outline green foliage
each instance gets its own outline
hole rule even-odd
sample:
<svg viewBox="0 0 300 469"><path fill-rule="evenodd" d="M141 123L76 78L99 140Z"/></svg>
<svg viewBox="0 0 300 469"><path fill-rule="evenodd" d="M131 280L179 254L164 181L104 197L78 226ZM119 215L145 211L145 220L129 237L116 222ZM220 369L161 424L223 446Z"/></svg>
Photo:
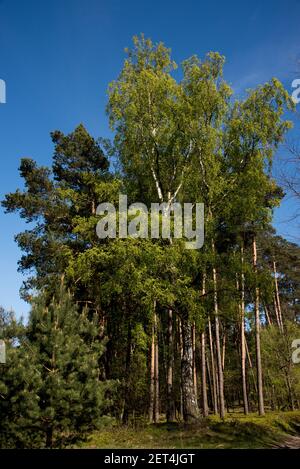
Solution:
<svg viewBox="0 0 300 469"><path fill-rule="evenodd" d="M1 309L0 316L0 321L1 325L0 330L1 339L4 339L6 344L6 364L0 365L1 369L0 382L0 411L1 415L0 426L0 448L6 448L25 447L29 448L39 445L41 437L38 418L39 412L39 403L38 390L42 384L41 376L33 360L29 348L21 346L26 340L26 329L21 323L16 321L12 313L8 313Z"/></svg>
<svg viewBox="0 0 300 469"><path fill-rule="evenodd" d="M99 145L88 133L81 123L70 135L65 135L59 131L52 132L51 136L55 146L52 168L39 167L32 159L21 159L20 174L24 181L25 188L22 192L18 190L14 193L7 194L5 199L2 203L8 213L16 211L28 222L34 221L33 228L17 235L16 239L21 249L24 253L19 263L19 269L23 272L29 271L35 274L24 283L23 296L29 300L32 288L48 287L50 290L64 271L73 255L85 249L96 236L95 230L86 238L79 238L77 233L81 228L83 218L89 222L89 228L96 225L95 213L99 197L107 197L108 193L115 191L116 183L110 183L111 179L107 172L108 162Z"/></svg>
<svg viewBox="0 0 300 469"><path fill-rule="evenodd" d="M150 351L155 313L158 326L155 333L159 346L159 373L160 405L163 413L167 407L168 311L173 313L174 397L178 415L181 411L183 347L188 341L182 337L182 320L196 327L196 369L200 370L200 332L207 332L208 317L214 325L216 300L225 357L225 392L228 406L237 407L241 400L240 377L240 349L241 283L243 278L246 333L249 350L248 362L254 361L255 334L253 305L257 287L260 294L266 393L269 403L273 405L272 391L279 394L281 404L298 400L297 372L290 365L288 345L294 331L290 320L299 320L299 247L275 236L270 229L273 211L284 194L270 173L275 152L291 125L285 118L285 111L294 107L287 92L276 78L250 91L244 99L234 99L231 88L223 78L224 56L210 51L203 60L194 55L181 64L182 79L177 80L173 72L177 66L171 58L171 52L162 43L156 44L143 36L134 38L119 76L110 86L107 110L114 136L113 144L97 141L90 136L82 124L67 136L59 131L52 132L54 154L51 168L41 167L29 158L21 160L20 172L25 188L6 195L3 205L7 212L17 212L32 226L15 237L23 253L19 265L20 271L32 273L23 286L23 296L34 304L27 329L9 319L3 329L11 341L7 351L9 360L1 381L1 393L6 414L12 423L8 434L7 419L0 424L7 429L1 443L17 447L67 445L97 424L102 413L106 383L115 379L117 398L109 411L118 419L129 415L140 418L147 413L150 399L149 382ZM119 192L126 193L129 202L164 202L169 206L174 202L203 202L205 206L205 244L202 250L186 250L183 239L98 239L95 230L98 219L96 208L101 201L118 205ZM276 324L275 279L278 283L285 332L280 334ZM255 406L255 370L247 365L250 405ZM254 271L251 244L254 236L258 240L258 264ZM117 164L118 172L111 172L102 145ZM280 370L270 357L280 351L279 345L286 351L280 358ZM208 359L215 353L215 330L212 326L213 350L206 349ZM62 276L70 294L56 288ZM287 379L291 380L292 393L287 391ZM29 440L26 424L34 434ZM276 258L277 275L272 269ZM192 359L193 351L189 349L188 358ZM267 314L273 326L269 328ZM200 382L196 393L200 396Z"/></svg>
<svg viewBox="0 0 300 469"><path fill-rule="evenodd" d="M23 329L23 336L17 336L18 344L9 344L7 362L1 376L1 423L3 427L1 433L1 447L63 447L83 437L86 432L97 427L105 408L105 391L109 390L110 382L102 383L100 379L101 373L99 361L104 349L103 341L99 341L99 318L95 316L89 317L89 310L79 313L73 303L70 294L61 287L49 303L43 294L36 299L33 305L28 326ZM8 331L13 326L9 322Z"/></svg>
<svg viewBox="0 0 300 469"><path fill-rule="evenodd" d="M286 320L283 334L277 326L271 326L262 330L262 350L264 365L266 372L265 378L270 387L276 391L272 397L273 405L284 410L287 408L294 410L296 402L300 397L300 369L298 364L294 365L292 361L292 352L293 350L291 346L294 339L299 339L300 335L300 325Z"/></svg>

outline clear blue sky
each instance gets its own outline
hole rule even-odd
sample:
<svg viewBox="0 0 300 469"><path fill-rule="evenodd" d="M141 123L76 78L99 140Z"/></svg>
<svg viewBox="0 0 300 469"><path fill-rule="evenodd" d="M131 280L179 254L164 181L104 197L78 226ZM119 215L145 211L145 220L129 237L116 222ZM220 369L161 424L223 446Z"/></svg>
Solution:
<svg viewBox="0 0 300 469"><path fill-rule="evenodd" d="M300 1L292 0L219 1L179 0L50 0L0 0L0 78L7 82L7 104L0 104L0 143L1 171L0 200L7 193L22 185L17 170L21 156L31 156L40 164L50 164L52 152L49 132L57 128L69 133L81 121L94 136L109 136L107 119L105 115L106 93L108 83L118 75L124 56L123 49L131 43L132 36L143 32L155 41L162 41L172 49L174 58L178 63L192 54L204 55L209 50L217 50L226 56L225 78L230 82L237 93L242 94L244 90L275 76L281 79L289 90L293 78L297 77L296 62L300 55L300 37L299 33ZM1 208L0 217L0 276L0 305L14 309L19 314L28 312L28 306L20 300L18 292L23 277L16 273L20 253L13 239L14 235L23 229L23 223L15 215L4 215ZM291 236L297 235L295 226L286 223L293 209L292 202L285 202L276 215L276 225L281 233Z"/></svg>

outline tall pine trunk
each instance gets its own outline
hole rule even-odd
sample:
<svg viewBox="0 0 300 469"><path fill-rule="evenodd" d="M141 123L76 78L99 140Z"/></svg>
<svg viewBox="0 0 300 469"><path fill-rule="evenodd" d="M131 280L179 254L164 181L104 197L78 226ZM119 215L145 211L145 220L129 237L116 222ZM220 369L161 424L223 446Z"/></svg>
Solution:
<svg viewBox="0 0 300 469"><path fill-rule="evenodd" d="M225 362L226 346L226 330L223 334L222 351L222 364L223 374L224 372L225 366Z"/></svg>
<svg viewBox="0 0 300 469"><path fill-rule="evenodd" d="M125 387L124 406L122 420L123 424L127 424L129 420L129 410L131 405L130 398L129 382L131 363L131 356L132 342L131 325L130 321L128 321L127 338L127 348L126 352L125 371Z"/></svg>
<svg viewBox="0 0 300 469"><path fill-rule="evenodd" d="M150 423L152 423L154 419L154 411L155 389L155 333L154 324L152 327L151 345L150 350L150 381L149 412L149 419Z"/></svg>
<svg viewBox="0 0 300 469"><path fill-rule="evenodd" d="M276 294L274 292L273 297L273 302L275 314L276 320L277 325L280 331L281 331L281 326L279 316L277 304L276 298Z"/></svg>
<svg viewBox="0 0 300 469"><path fill-rule="evenodd" d="M265 316L268 326L272 325L272 321L270 317L269 310L268 312L268 308L265 304L264 307Z"/></svg>
<svg viewBox="0 0 300 469"><path fill-rule="evenodd" d="M159 420L159 357L158 336L158 319L156 311L155 310L154 317L155 341L154 352L154 386L155 390L154 411L154 421L156 424Z"/></svg>
<svg viewBox="0 0 300 469"><path fill-rule="evenodd" d="M182 323L180 318L178 318L178 324L179 342L178 346L179 344L180 359L180 363L182 363L183 355L183 349L182 330ZM182 377L181 375L180 384L180 415L182 419L183 417L183 388Z"/></svg>
<svg viewBox="0 0 300 469"><path fill-rule="evenodd" d="M282 333L283 331L283 321L282 317L281 304L280 300L278 284L277 275L276 263L274 259L273 262L273 270L274 274L275 290L275 303L277 307L278 320L278 324L281 331Z"/></svg>
<svg viewBox="0 0 300 469"><path fill-rule="evenodd" d="M202 393L202 397L203 415L206 417L209 413L207 395L207 388L206 367L206 340L205 333L204 330L201 334L201 381Z"/></svg>
<svg viewBox="0 0 300 469"><path fill-rule="evenodd" d="M242 245L241 250L241 263L242 267L241 278L241 292L240 315L240 330L241 338L240 336L241 348L241 371L242 383L243 397L244 413L246 416L249 412L248 401L247 389L246 366L246 355L245 332L245 285L244 262L244 251Z"/></svg>
<svg viewBox="0 0 300 469"><path fill-rule="evenodd" d="M213 271L214 298L215 327L216 345L217 359L218 379L219 411L221 420L225 417L225 410L224 389L224 379L222 361L222 356L220 338L220 332L219 313L218 308L217 285L217 276L216 269L214 266Z"/></svg>
<svg viewBox="0 0 300 469"><path fill-rule="evenodd" d="M175 407L173 391L173 377L174 355L173 332L173 313L170 308L168 311L168 353L167 358L168 356L167 371L167 422L171 422L175 420Z"/></svg>
<svg viewBox="0 0 300 469"><path fill-rule="evenodd" d="M205 329L201 334L200 340L201 352L201 378L202 400L202 409L204 417L208 416L209 413L207 395L207 388L206 365L206 344ZM204 296L206 292L206 276L204 273L202 284L202 295Z"/></svg>
<svg viewBox="0 0 300 469"><path fill-rule="evenodd" d="M208 320L209 341L210 351L211 365L212 385L212 398L214 414L218 415L218 410L217 391L216 368L215 363L214 349L213 342L212 329L210 317Z"/></svg>
<svg viewBox="0 0 300 469"><path fill-rule="evenodd" d="M193 378L194 392L197 398L197 378L196 359L196 328L195 323L193 323L192 328L192 335L193 353Z"/></svg>
<svg viewBox="0 0 300 469"><path fill-rule="evenodd" d="M257 394L257 379L256 381L255 376L252 362L250 354L249 349L246 338L246 336L245 335L245 339L246 353L247 357L251 374L253 381L255 391Z"/></svg>
<svg viewBox="0 0 300 469"><path fill-rule="evenodd" d="M255 328L256 350L256 355L257 377L258 403L258 407L259 415L264 415L265 411L264 410L263 383L262 372L261 353L260 332L260 299L259 288L257 285L257 279L256 277L255 298ZM252 246L253 250L253 266L255 275L257 278L257 255L256 238L257 237L253 236Z"/></svg>

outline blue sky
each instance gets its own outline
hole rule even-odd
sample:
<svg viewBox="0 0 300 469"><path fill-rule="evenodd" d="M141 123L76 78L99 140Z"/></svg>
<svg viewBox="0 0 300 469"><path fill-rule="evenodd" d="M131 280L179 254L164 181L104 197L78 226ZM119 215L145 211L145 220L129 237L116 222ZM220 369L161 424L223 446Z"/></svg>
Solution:
<svg viewBox="0 0 300 469"><path fill-rule="evenodd" d="M0 0L0 79L5 80L7 87L7 104L0 104L0 200L6 193L22 186L17 170L20 158L26 155L36 159L39 164L50 164L53 149L49 136L50 131L57 129L68 132L82 121L92 135L105 137L110 135L105 110L107 86L119 73L124 57L124 47L129 46L133 35L143 32L155 41L162 41L172 49L174 58L178 63L193 54L203 55L210 50L216 50L226 56L225 76L237 94L243 95L246 89L276 76L290 89L292 80L298 76L296 63L300 56L300 37L299 32L300 0L233 1L161 0L144 1L140 0L53 0L49 1L31 0ZM28 307L19 297L19 290L23 277L16 273L20 253L13 238L24 226L17 216L4 214L0 208L0 276L0 304L8 308L12 307L19 314L28 312ZM295 208L292 201L286 200L274 216L279 232L293 239L297 234L297 227L288 221ZM297 137L295 130L292 136Z"/></svg>

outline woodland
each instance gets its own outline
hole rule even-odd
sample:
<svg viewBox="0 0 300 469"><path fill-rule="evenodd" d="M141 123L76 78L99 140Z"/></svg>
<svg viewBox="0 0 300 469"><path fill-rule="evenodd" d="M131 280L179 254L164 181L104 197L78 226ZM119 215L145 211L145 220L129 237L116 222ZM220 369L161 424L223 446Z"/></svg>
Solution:
<svg viewBox="0 0 300 469"><path fill-rule="evenodd" d="M210 423L224 425L229 417L268 419L268 415L298 415L300 423L300 354L291 344L300 337L300 247L276 233L272 224L274 211L285 196L287 185L273 176L272 165L293 126L295 104L279 80L275 78L249 91L243 99L236 97L223 76L224 56L212 51L201 59L194 55L178 66L172 59L170 50L162 43L155 44L142 35L134 38L119 75L108 87L107 114L113 136L111 140L92 137L82 123L69 133L52 131L53 155L50 166L41 166L31 158L22 158L19 169L24 186L8 194L1 203L7 213L17 213L27 224L25 230L15 236L21 252L19 270L25 275L20 295L32 306L27 321L17 319L12 311L0 310L0 337L6 343L6 363L0 366L0 448L63 448L81 444L91 435L104 435L108 427L128 435L135 429L181 428L183 433ZM98 204L108 202L118 207L119 194L127 194L128 203L140 202L150 207L152 203L204 203L204 245L199 249L186 249L185 239L138 237L99 239L96 232ZM299 181L286 174L290 187L299 200ZM292 164L300 170L300 158Z"/></svg>

